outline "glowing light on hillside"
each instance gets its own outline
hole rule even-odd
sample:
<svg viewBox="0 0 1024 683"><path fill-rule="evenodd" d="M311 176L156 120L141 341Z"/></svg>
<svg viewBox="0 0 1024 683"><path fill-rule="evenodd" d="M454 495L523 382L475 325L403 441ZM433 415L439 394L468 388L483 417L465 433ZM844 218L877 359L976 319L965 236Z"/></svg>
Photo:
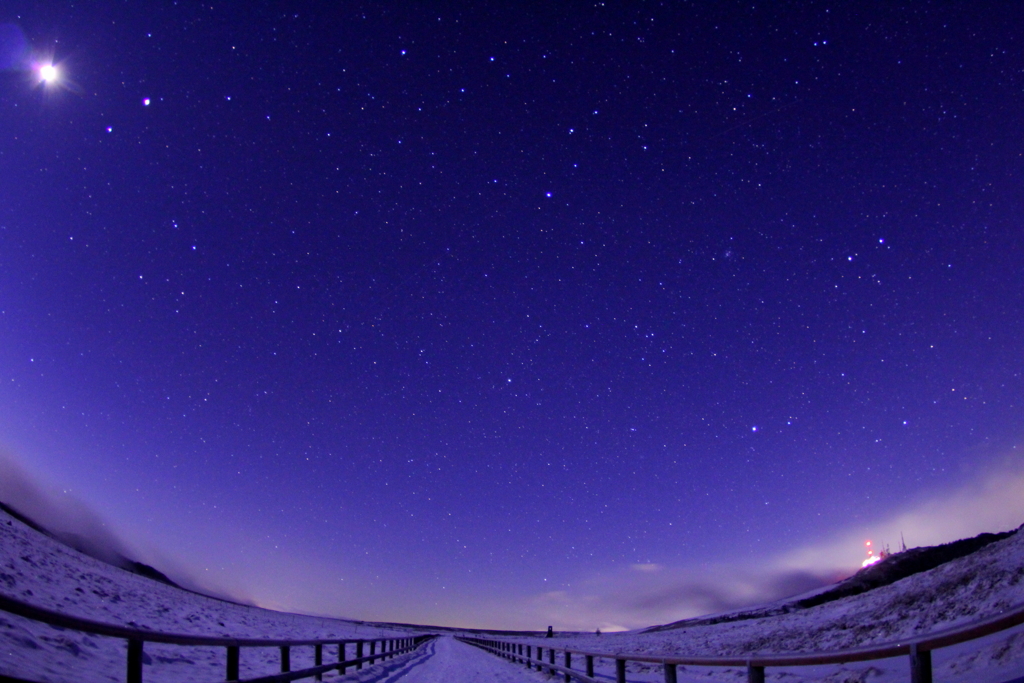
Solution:
<svg viewBox="0 0 1024 683"><path fill-rule="evenodd" d="M867 557L862 563L862 568L867 567L876 563L880 561L883 558L879 555L875 555L872 546L872 542L868 539L865 544L867 551Z"/></svg>
<svg viewBox="0 0 1024 683"><path fill-rule="evenodd" d="M51 82L56 81L59 77L59 71L54 65L50 64L40 66L39 71L39 75L42 81L47 82Z"/></svg>

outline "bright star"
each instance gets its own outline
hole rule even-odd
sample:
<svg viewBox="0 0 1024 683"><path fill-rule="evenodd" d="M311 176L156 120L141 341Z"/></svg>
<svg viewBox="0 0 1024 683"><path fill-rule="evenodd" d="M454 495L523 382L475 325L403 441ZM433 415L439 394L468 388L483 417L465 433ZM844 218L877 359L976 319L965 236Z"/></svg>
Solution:
<svg viewBox="0 0 1024 683"><path fill-rule="evenodd" d="M34 61L32 65L32 73L35 80L34 84L52 92L60 91L81 92L81 88L70 79L60 63L55 63L51 57L47 56Z"/></svg>
<svg viewBox="0 0 1024 683"><path fill-rule="evenodd" d="M56 66L50 64L46 64L39 67L39 76L41 80L48 83L55 82L59 77L59 72Z"/></svg>

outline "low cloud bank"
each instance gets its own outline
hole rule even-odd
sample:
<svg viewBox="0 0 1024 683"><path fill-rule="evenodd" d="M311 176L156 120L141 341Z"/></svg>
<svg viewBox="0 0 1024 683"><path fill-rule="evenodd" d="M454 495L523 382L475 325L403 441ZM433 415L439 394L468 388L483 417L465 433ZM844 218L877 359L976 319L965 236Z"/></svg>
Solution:
<svg viewBox="0 0 1024 683"><path fill-rule="evenodd" d="M520 612L524 620L532 613L532 623L552 623L560 630L593 631L596 627L605 632L633 629L704 615L731 611L772 602L831 584L842 577L835 572L829 573L802 570L754 569L726 566L697 568L666 568L657 573L631 569L589 579L580 590L548 592L534 597Z"/></svg>
<svg viewBox="0 0 1024 683"><path fill-rule="evenodd" d="M517 609L521 623L549 623L562 630L603 631L634 629L770 603L829 585L855 572L864 558L864 541L871 538L879 548L886 544L896 551L902 536L910 547L937 545L982 533L1011 530L1024 523L1024 461L1014 453L958 487L934 492L876 521L839 530L826 541L807 544L749 566L670 567L652 564L634 565L618 571L591 577L580 583L580 588L537 595Z"/></svg>
<svg viewBox="0 0 1024 683"><path fill-rule="evenodd" d="M805 568L814 571L836 566L858 566L864 555L864 539L872 539L878 548L883 543L897 550L902 535L909 547L932 546L984 533L1012 530L1024 524L1024 461L1017 456L1005 458L992 464L978 475L958 487L933 492L889 516L869 524L840 531L829 542L805 545L777 558L777 566L783 569Z"/></svg>
<svg viewBox="0 0 1024 683"><path fill-rule="evenodd" d="M136 561L154 562L151 558L143 557L137 549L127 545L96 512L74 496L58 490L48 490L31 476L12 454L0 448L0 501L45 529L62 542L86 554L112 565L125 568L127 564ZM190 590L235 602L250 604L250 599L240 596L238 590L230 590L212 585L210 581L197 581L187 569L166 557L160 556L158 569L170 576L178 585Z"/></svg>
<svg viewBox="0 0 1024 683"><path fill-rule="evenodd" d="M0 450L0 501L42 526L66 543L108 563L119 564L130 555L125 545L93 511L73 496L57 491L48 492L36 483L18 462L8 453Z"/></svg>

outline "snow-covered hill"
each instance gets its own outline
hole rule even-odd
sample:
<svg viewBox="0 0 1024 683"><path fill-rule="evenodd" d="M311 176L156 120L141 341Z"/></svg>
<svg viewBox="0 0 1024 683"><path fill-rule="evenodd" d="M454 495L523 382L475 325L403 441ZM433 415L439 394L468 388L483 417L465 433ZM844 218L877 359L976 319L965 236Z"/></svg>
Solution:
<svg viewBox="0 0 1024 683"><path fill-rule="evenodd" d="M0 511L0 593L51 610L98 621L165 632L234 637L312 639L355 639L406 636L408 632L385 625L293 615L228 602L196 594L120 569L78 552ZM123 681L125 666L125 641L54 628L0 611L0 674L42 681ZM146 683L224 680L225 649L146 644ZM242 677L279 672L277 648L244 648L241 665ZM294 669L313 665L312 648L296 648L292 655Z"/></svg>
<svg viewBox="0 0 1024 683"><path fill-rule="evenodd" d="M1024 602L1024 533L1017 533L966 556L865 593L806 608L771 609L773 616L756 616L756 609L742 618L649 632L561 636L552 639L520 638L535 644L610 652L723 655L832 650L898 640L991 616ZM237 637L358 639L407 635L409 631L396 626L286 614L200 596L114 567L75 551L0 511L0 593L44 607L80 617L161 631ZM0 675L57 683L124 680L125 641L58 629L0 612ZM343 680L430 683L437 681L537 682L552 679L449 639L442 639L414 654L389 660L384 666L351 674ZM1024 628L1019 628L935 653L936 682L1000 683L1024 676ZM146 644L146 683L224 680L224 648L178 647ZM768 680L803 681L909 681L906 658L844 666L768 669ZM242 649L242 677L276 673L279 659L276 648ZM743 680L745 671L687 667L680 669L679 681ZM630 664L628 677L631 682L663 681L660 667ZM312 665L312 648L296 648L291 656L294 670ZM613 681L610 662L598 662L598 676Z"/></svg>
<svg viewBox="0 0 1024 683"><path fill-rule="evenodd" d="M791 600L766 610L771 616L747 618L758 610L747 610L743 618L665 630L557 638L540 643L588 650L719 656L740 654L827 651L898 641L997 615L1009 608L1024 605L1024 533L1017 533L973 553L868 592L801 609ZM1019 627L994 636L934 652L935 681L1002 682L1024 676L1024 628ZM796 667L774 671L776 676L784 672L788 681L799 681L810 675L810 680L847 681L906 681L909 664L905 658L837 667L808 668ZM706 681L709 675L734 680L737 673L694 668ZM633 666L638 673L645 667Z"/></svg>

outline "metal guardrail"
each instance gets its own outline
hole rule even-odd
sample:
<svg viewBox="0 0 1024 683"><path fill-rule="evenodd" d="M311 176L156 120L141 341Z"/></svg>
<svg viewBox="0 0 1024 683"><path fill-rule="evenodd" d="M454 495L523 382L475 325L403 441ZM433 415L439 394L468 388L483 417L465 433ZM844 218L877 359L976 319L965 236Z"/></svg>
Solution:
<svg viewBox="0 0 1024 683"><path fill-rule="evenodd" d="M586 683L600 683L594 676L594 658L615 661L616 683L626 683L626 662L662 664L666 683L677 683L677 665L746 667L748 683L764 683L766 667L838 664L905 656L910 657L911 683L933 683L931 651L990 635L1024 623L1024 605L1005 610L1002 614L964 626L954 627L923 636L887 644L829 652L766 654L718 657L665 657L617 652L596 652L493 639L458 637L462 641L538 670L547 670L553 675L557 672L564 674L564 680L568 683L573 679ZM583 658L586 666L583 670L572 668L573 654ZM562 653L562 664L556 663L556 653Z"/></svg>
<svg viewBox="0 0 1024 683"><path fill-rule="evenodd" d="M343 673L351 666L358 670L365 664L372 664L416 649L424 642L437 636L425 635L385 639L326 639L304 640L237 638L165 633L115 625L72 616L32 605L0 594L0 610L36 621L92 634L125 639L127 643L126 683L142 683L144 642L194 646L213 646L226 648L226 680L241 683L279 683L312 677L322 681L322 673L336 669ZM240 651L242 647L280 647L281 673L240 681L239 676ZM291 672L291 647L314 646L314 667ZM324 646L337 645L337 662L328 664L323 663ZM354 647L354 658L346 660L348 644Z"/></svg>

